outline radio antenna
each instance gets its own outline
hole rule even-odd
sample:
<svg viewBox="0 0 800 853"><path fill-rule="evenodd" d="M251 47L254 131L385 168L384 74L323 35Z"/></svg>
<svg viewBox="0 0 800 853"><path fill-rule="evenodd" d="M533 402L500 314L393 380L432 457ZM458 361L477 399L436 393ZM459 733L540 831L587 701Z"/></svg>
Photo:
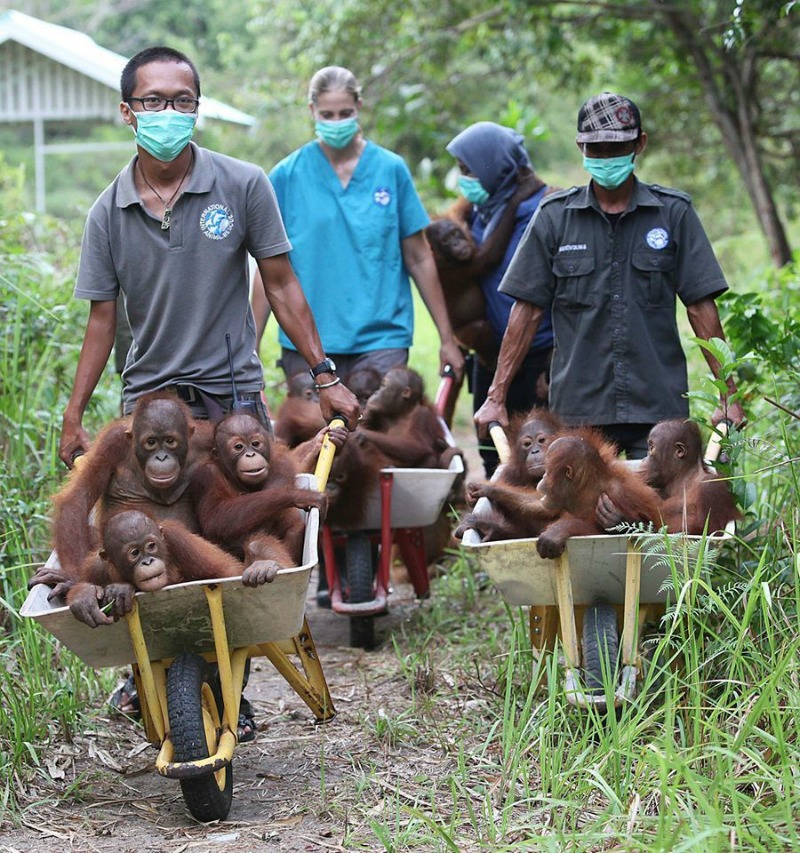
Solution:
<svg viewBox="0 0 800 853"><path fill-rule="evenodd" d="M240 407L237 389L235 379L235 375L230 333L225 333L230 373L230 377L232 390L232 411L236 411Z"/></svg>

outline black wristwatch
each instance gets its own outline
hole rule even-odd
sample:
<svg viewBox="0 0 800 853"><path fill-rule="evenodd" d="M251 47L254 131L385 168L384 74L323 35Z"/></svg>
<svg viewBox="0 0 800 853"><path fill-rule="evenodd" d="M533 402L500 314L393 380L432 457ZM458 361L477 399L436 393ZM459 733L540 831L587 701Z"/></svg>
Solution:
<svg viewBox="0 0 800 853"><path fill-rule="evenodd" d="M336 374L336 366L334 362L331 358L326 357L325 359L310 369L309 373L314 380L321 374L325 373Z"/></svg>

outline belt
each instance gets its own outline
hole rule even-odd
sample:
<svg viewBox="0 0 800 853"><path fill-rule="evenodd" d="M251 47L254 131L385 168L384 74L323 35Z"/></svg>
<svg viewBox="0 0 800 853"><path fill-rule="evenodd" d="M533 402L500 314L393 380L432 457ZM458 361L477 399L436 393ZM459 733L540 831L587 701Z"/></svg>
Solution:
<svg viewBox="0 0 800 853"><path fill-rule="evenodd" d="M203 403L203 396L222 401L232 401L232 394L226 395L220 395L207 392L202 392L193 385L178 384L171 387L180 399L187 403ZM237 399L244 401L256 401L260 400L260 393L256 392L237 393Z"/></svg>

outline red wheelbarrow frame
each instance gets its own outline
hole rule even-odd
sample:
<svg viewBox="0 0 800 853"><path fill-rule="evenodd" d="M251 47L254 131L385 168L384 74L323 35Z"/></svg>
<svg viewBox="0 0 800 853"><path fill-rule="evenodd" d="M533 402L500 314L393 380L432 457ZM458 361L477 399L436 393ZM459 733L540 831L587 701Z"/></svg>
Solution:
<svg viewBox="0 0 800 853"><path fill-rule="evenodd" d="M376 531L363 531L372 542L380 542L380 553L373 591L373 600L353 604L344 600L341 579L335 556L335 546L343 544L348 534L358 531L334 532L327 523L321 527L321 545L332 610L337 613L349 616L374 616L386 613L393 543L397 545L408 572L417 598L426 598L430 593L423 531L423 527L391 527L394 473L393 469L382 469L379 482L381 527ZM436 395L434 406L438 416L442 417L454 388L458 390L455 384L456 377L452 368L448 365L443 371Z"/></svg>

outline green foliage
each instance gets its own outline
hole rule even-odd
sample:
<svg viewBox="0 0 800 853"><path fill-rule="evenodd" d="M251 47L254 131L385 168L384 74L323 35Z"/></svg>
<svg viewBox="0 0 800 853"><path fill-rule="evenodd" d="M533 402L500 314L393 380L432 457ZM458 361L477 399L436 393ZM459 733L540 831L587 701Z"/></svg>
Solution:
<svg viewBox="0 0 800 853"><path fill-rule="evenodd" d="M730 237L732 254L757 220L754 203L742 203L744 164L733 165L731 144L739 145L743 116L751 117L770 192L784 220L796 218L798 132L791 123L800 83L793 51L799 21L795 3L774 4L766 0L695 0L680 4L620 1L575 3L513 0L429 4L418 0L404 4L368 0L241 0L175 7L144 0L121 6L101 5L82 0L65 5L48 0L19 0L18 9L89 33L103 46L127 55L148 44L167 42L190 53L201 71L203 90L255 115L261 123L252 133L217 121L202 130L203 144L269 167L312 136L304 95L312 72L326 63L350 65L364 85L362 123L369 138L402 154L409 162L431 209L439 208L448 195L444 180L453 163L443 148L452 136L475 120L492 119L516 126L526 135L538 170L552 184L564 186L584 179L574 147L575 113L586 96L602 88L623 90L641 104L652 143L639 166L644 178L692 190L715 242ZM121 151L100 159L48 154L49 203L61 216L81 213L127 158ZM29 128L0 131L0 140L32 174ZM93 130L97 137L125 140L126 129L107 127ZM65 129L70 135L87 133L86 123ZM763 236L752 248L767 255ZM743 259L752 263L753 251L744 250Z"/></svg>
<svg viewBox="0 0 800 853"><path fill-rule="evenodd" d="M779 270L768 270L756 289L728 294L720 302L726 333L735 350L756 353L759 362L754 367L754 379L761 380L771 373L782 373L788 370L787 385L793 385L792 374L796 375L800 367L800 260Z"/></svg>
<svg viewBox="0 0 800 853"><path fill-rule="evenodd" d="M6 769L0 791L0 813L13 806L21 781L39 764L50 733L56 729L69 738L89 694L97 689L97 682L72 655L61 650L54 639L17 614L27 592L25 583L35 567L43 562L49 549L47 522L49 499L63 469L57 457L59 417L72 381L80 339L79 307L70 298L72 276L77 256L78 234L56 221L23 213L21 170L8 168L0 157L0 208L5 214L0 226L0 464L0 564L4 568L0 577L0 697L0 761Z"/></svg>
<svg viewBox="0 0 800 853"><path fill-rule="evenodd" d="M794 770L800 757L797 726L798 695L795 676L800 642L795 629L800 592L797 572L790 578L779 576L764 557L747 575L722 573L706 540L686 549L683 537L642 536L666 573L672 601L662 622L651 624L641 644L646 651L638 696L618 709L574 709L567 700L557 654L537 660L531 654L524 611L502 610L492 589L477 590L472 569L463 558L439 581L413 629L394 641L401 667L413 692L403 720L415 720L416 742L439 743L450 757L448 772L397 787L397 795L386 796L386 783L367 775L349 823L367 822L373 838L354 832L347 847L367 850L376 840L387 850L496 850L515 851L581 849L722 851L735 836L737 848L751 850L793 849L799 842L797 827L800 791ZM748 551L747 543L732 542L722 550ZM427 674L421 691L418 665L423 659ZM402 761L402 741L387 745ZM452 714L453 700L464 710ZM794 527L791 547L798 545Z"/></svg>

